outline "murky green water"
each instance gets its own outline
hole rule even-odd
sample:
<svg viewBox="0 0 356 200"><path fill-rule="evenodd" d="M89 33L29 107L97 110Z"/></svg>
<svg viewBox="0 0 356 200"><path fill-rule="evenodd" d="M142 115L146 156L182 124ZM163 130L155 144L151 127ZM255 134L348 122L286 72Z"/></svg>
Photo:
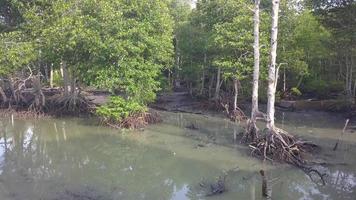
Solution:
<svg viewBox="0 0 356 200"><path fill-rule="evenodd" d="M0 119L0 200L82 200L141 199L156 200L205 199L261 199L261 181L258 172L262 167L261 162L250 157L247 148L234 141L234 132L238 135L241 130L229 121L218 118L187 114L163 113L164 123L150 126L144 130L121 132L96 125L93 121L82 119L70 119L22 120ZM317 185L301 171L284 165L275 165L265 166L268 171L272 187L272 199L356 199L356 133L347 132L344 136L337 152L331 150L343 126L344 121L340 116L317 113L286 113L279 116L281 122L279 126L322 145L322 150L319 159L336 164L319 167L322 171L328 174L326 186ZM228 191L220 196L206 197L207 190L199 186L201 182L212 182L224 173L228 174L226 184ZM200 130L191 130L184 127L195 124Z"/></svg>

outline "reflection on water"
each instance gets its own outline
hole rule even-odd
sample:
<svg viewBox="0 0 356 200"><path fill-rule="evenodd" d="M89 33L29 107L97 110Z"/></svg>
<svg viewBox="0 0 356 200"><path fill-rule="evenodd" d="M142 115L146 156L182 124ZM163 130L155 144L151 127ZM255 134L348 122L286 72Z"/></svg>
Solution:
<svg viewBox="0 0 356 200"><path fill-rule="evenodd" d="M169 199L173 200L190 199L261 199L261 181L258 172L262 167L259 161L250 157L247 149L233 140L242 130L235 124L219 118L185 114L162 113L165 119L164 123L151 126L143 131L119 131L93 125L89 119L29 120L18 120L4 119L0 120L0 200L54 200L65 199L71 200L94 199L98 200L125 199ZM324 147L319 158L326 162L332 162L337 164L320 167L322 171L328 174L326 187L313 183L302 171L283 165L266 166L272 186L272 199L356 199L356 169L354 137L348 134L337 152L333 152L330 148L339 134L338 130L341 125L328 123L327 127L323 125L323 117L318 116L318 121L308 122L303 128L297 120L301 115L285 113L283 126L304 137L314 139ZM201 181L213 182L223 173L227 173L227 192L217 197L205 197L209 189L200 186ZM195 124L200 130L190 130L184 127L191 125Z"/></svg>

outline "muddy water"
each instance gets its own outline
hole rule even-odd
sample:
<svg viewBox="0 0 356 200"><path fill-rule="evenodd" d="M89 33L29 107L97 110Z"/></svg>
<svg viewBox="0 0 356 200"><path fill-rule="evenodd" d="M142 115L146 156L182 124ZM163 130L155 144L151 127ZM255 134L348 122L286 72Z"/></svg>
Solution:
<svg viewBox="0 0 356 200"><path fill-rule="evenodd" d="M326 175L327 186L322 186L313 182L302 171L280 164L262 166L261 162L249 156L247 148L234 141L234 135L238 138L242 130L233 123L218 117L175 113L162 113L165 122L137 131L120 131L94 125L95 121L82 119L13 120L0 118L0 200L55 200L60 199L77 200L146 199L150 200L211 199L261 199L261 179L257 171L263 168L267 169L272 191L272 199L356 199L356 133L347 132L341 139L338 151L331 151L338 137L345 121L342 116L319 113L279 113L278 120L280 126L306 139L315 141L323 147L317 161L329 163L318 168ZM226 186L228 191L218 196L206 197L209 192L209 183L213 183L217 178L227 173ZM184 128L192 124L199 129L196 130Z"/></svg>

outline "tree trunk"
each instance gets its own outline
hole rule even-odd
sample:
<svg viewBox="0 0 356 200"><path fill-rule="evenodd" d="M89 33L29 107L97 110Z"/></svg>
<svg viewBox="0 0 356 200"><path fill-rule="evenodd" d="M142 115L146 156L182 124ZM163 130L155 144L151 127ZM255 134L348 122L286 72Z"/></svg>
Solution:
<svg viewBox="0 0 356 200"><path fill-rule="evenodd" d="M254 65L253 80L252 101L252 105L251 120L254 124L256 122L258 111L259 113L258 102L258 94L259 84L260 56L259 34L260 14L259 15L260 9L259 11L260 4L260 0L255 0L254 17Z"/></svg>
<svg viewBox="0 0 356 200"><path fill-rule="evenodd" d="M205 71L207 60L207 56L205 52L204 54L204 61L203 70L202 79L202 83L200 93L200 95L203 95L204 94L205 80Z"/></svg>
<svg viewBox="0 0 356 200"><path fill-rule="evenodd" d="M274 120L275 112L275 107L276 80L276 68L277 46L278 28L279 6L279 0L272 0L273 5L272 10L272 18L271 39L270 60L270 64L268 72L268 89L267 93L268 97L267 110L267 128L272 131L275 127L275 118Z"/></svg>
<svg viewBox="0 0 356 200"><path fill-rule="evenodd" d="M218 67L217 76L215 77L217 77L216 81L216 85L214 99L216 101L220 100L219 99L220 87L221 86L220 81L221 73L221 69L222 68Z"/></svg>
<svg viewBox="0 0 356 200"><path fill-rule="evenodd" d="M235 77L233 81L234 83L234 110L237 110L237 104L238 90L238 81Z"/></svg>
<svg viewBox="0 0 356 200"><path fill-rule="evenodd" d="M53 82L54 76L53 64L51 64L50 69L50 87L53 88L54 86Z"/></svg>
<svg viewBox="0 0 356 200"><path fill-rule="evenodd" d="M0 101L1 99L3 103L7 102L8 100L6 95L4 91L0 85L0 98L1 96Z"/></svg>
<svg viewBox="0 0 356 200"><path fill-rule="evenodd" d="M69 94L69 89L70 85L68 72L67 68L66 63L67 62L63 61L61 63L61 72L63 79L64 90L64 94L67 95Z"/></svg>
<svg viewBox="0 0 356 200"><path fill-rule="evenodd" d="M44 77L46 82L48 82L50 78L49 69L47 62L44 66L44 73L45 73Z"/></svg>
<svg viewBox="0 0 356 200"><path fill-rule="evenodd" d="M70 89L70 93L73 94L74 94L74 93L76 89L76 79L73 72L71 73L70 82L71 82Z"/></svg>
<svg viewBox="0 0 356 200"><path fill-rule="evenodd" d="M349 83L350 99L353 97L353 88L352 90L353 82L353 67L354 63L353 59L353 55L351 53L350 58L350 74Z"/></svg>
<svg viewBox="0 0 356 200"><path fill-rule="evenodd" d="M179 41L176 37L175 56L175 77L173 77L174 81L174 83L173 87L175 88L179 88L181 87L180 82L180 61L181 63L180 49L178 48L179 44Z"/></svg>
<svg viewBox="0 0 356 200"><path fill-rule="evenodd" d="M356 95L356 78L354 82L353 92L353 96L355 99ZM355 101L355 103L356 103L356 102Z"/></svg>
<svg viewBox="0 0 356 200"><path fill-rule="evenodd" d="M209 89L208 94L209 100L210 100L212 96L212 92L213 84L215 79L215 75L213 73L209 83L209 87L208 91Z"/></svg>
<svg viewBox="0 0 356 200"><path fill-rule="evenodd" d="M286 92L286 71L284 66L283 73L283 92Z"/></svg>

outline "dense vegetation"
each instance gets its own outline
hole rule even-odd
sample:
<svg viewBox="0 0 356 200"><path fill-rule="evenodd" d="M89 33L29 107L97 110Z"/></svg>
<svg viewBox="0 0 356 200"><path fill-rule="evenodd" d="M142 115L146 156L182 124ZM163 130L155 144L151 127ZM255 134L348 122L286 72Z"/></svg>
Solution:
<svg viewBox="0 0 356 200"><path fill-rule="evenodd" d="M280 80L277 86L279 97L284 98L292 96L296 97L303 95L318 98L328 98L332 94L354 96L354 85L355 81L351 67L355 56L355 21L355 3L348 2L338 5L331 3L327 10L316 1L281 1L281 11L278 42L278 55L277 62L280 68L279 72ZM193 93L216 99L234 93L234 83L239 82L238 87L243 96L250 94L253 62L253 15L251 1L217 1L199 1L196 8L181 24L180 32L176 33L179 42L176 46L179 63L176 62L175 69ZM262 81L266 78L270 32L270 1L262 1L260 36L261 50L261 68ZM261 93L265 91L266 84L262 84ZM262 101L266 95L261 95Z"/></svg>
<svg viewBox="0 0 356 200"><path fill-rule="evenodd" d="M60 86L64 88L60 99L55 100L63 107L74 109L70 104L82 104L86 102L81 97L81 88L91 87L103 89L120 96L98 110L100 115L118 120L140 112L146 111L145 106L155 100L157 92L177 88L188 88L190 94L215 103L228 105L232 109L236 109L238 100L250 97L254 58L253 49L253 0L199 0L193 10L190 0L141 0L137 1L115 0L30 0L3 0L0 4L0 102L4 105L26 105L38 111L50 109L42 91L44 86ZM350 100L356 95L356 61L356 3L352 0L333 1L321 0L281 0L277 56L277 69L280 80L277 85L277 98L346 98ZM269 63L270 27L272 4L267 0L261 0L260 27L261 75L260 100L266 101L267 75L267 67ZM29 88L34 88L30 102L22 92Z"/></svg>

